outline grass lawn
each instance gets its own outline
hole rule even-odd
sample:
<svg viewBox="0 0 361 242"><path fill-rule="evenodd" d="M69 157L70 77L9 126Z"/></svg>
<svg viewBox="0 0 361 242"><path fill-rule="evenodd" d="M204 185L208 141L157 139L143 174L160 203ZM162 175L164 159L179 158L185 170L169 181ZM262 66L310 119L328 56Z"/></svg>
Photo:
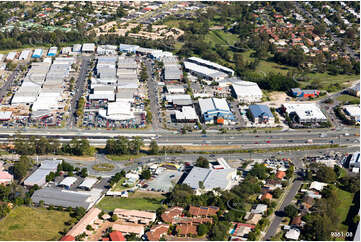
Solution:
<svg viewBox="0 0 361 242"><path fill-rule="evenodd" d="M129 198L107 197L107 196L103 198L97 206L99 208L103 210L113 211L115 208L132 209L138 210L155 211L160 207L161 207L161 202L165 197L157 195L156 196L152 196L148 193L144 194L140 193L141 194L137 194L138 192L134 193L136 194L131 194Z"/></svg>
<svg viewBox="0 0 361 242"><path fill-rule="evenodd" d="M346 222L345 221L347 217L349 210L353 203L353 200L354 194L351 193L337 188L337 197L341 199L340 200L341 203L337 209L336 207L336 211L340 218L338 225L337 223L337 227L336 231L343 232L347 232L348 230L348 226L342 223Z"/></svg>
<svg viewBox="0 0 361 242"><path fill-rule="evenodd" d="M126 187L122 185L125 181L126 178L121 178L118 183L116 183L112 190L113 191L122 191L130 188L134 186L135 185L129 186L131 187Z"/></svg>
<svg viewBox="0 0 361 242"><path fill-rule="evenodd" d="M102 164L97 164L92 167L92 169L96 170L97 171L112 171L114 169L114 165L109 163L100 163Z"/></svg>
<svg viewBox="0 0 361 242"><path fill-rule="evenodd" d="M43 208L31 208L23 206L21 207L17 207L11 211L9 215L0 221L0 240L25 241L36 241L59 240L62 236L58 233L69 227L63 223L71 219L68 212L57 211L53 210L47 210Z"/></svg>
<svg viewBox="0 0 361 242"><path fill-rule="evenodd" d="M339 95L341 96L337 97L337 100L344 103L349 102L356 102L360 103L360 98L345 94L342 94L344 95Z"/></svg>
<svg viewBox="0 0 361 242"><path fill-rule="evenodd" d="M141 154L143 153L136 155L106 155L107 158L114 161L127 161L143 157L144 156L146 156L146 154Z"/></svg>
<svg viewBox="0 0 361 242"><path fill-rule="evenodd" d="M218 44L221 45L234 45L238 38L238 36L228 32L224 32L223 30L212 30L214 31L209 31L209 32L205 37L205 41L208 42L209 42L214 46Z"/></svg>

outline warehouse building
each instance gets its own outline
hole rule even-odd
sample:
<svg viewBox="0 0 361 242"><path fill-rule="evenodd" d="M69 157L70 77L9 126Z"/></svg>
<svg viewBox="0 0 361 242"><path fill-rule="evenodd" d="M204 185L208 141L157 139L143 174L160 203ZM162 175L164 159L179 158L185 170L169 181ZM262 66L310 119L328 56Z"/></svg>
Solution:
<svg viewBox="0 0 361 242"><path fill-rule="evenodd" d="M194 123L198 121L198 116L194 108L189 106L183 106L181 110L182 111L176 110L175 109L175 114L174 112L176 122L179 123Z"/></svg>
<svg viewBox="0 0 361 242"><path fill-rule="evenodd" d="M50 172L54 172L54 174L57 170L58 165L62 163L62 161L60 160L46 160L42 162L41 161L41 166L24 181L24 185L27 186L34 186L35 184L39 186L41 186L45 185L46 181L46 176L49 175Z"/></svg>
<svg viewBox="0 0 361 242"><path fill-rule="evenodd" d="M213 81L219 81L225 79L229 75L223 72L200 65L190 62L185 61L184 64L184 66L185 70L189 72L193 75L195 75L201 78L202 78Z"/></svg>
<svg viewBox="0 0 361 242"><path fill-rule="evenodd" d="M67 177L63 179L58 185L58 186L63 187L67 189L71 189L70 188L77 180L77 178L75 177Z"/></svg>
<svg viewBox="0 0 361 242"><path fill-rule="evenodd" d="M9 52L6 57L6 61L11 61L15 60L17 53L18 52Z"/></svg>
<svg viewBox="0 0 361 242"><path fill-rule="evenodd" d="M360 105L346 105L342 108L344 108L345 113L351 117L355 122L359 123L360 121L360 116L361 112Z"/></svg>
<svg viewBox="0 0 361 242"><path fill-rule="evenodd" d="M322 112L316 104L312 103L307 104L303 104L285 103L281 107L284 113L285 111L293 121L303 124L308 123L317 123L328 122L327 118Z"/></svg>
<svg viewBox="0 0 361 242"><path fill-rule="evenodd" d="M119 46L119 50L120 52L131 53L136 53L136 52L139 47L140 46L135 45L121 44Z"/></svg>
<svg viewBox="0 0 361 242"><path fill-rule="evenodd" d="M43 50L41 49L35 49L33 53L32 58L41 58L42 56Z"/></svg>
<svg viewBox="0 0 361 242"><path fill-rule="evenodd" d="M95 44L93 43L84 43L82 46L82 50L81 48L82 53L94 53L95 51Z"/></svg>
<svg viewBox="0 0 361 242"><path fill-rule="evenodd" d="M110 120L119 120L117 121L124 120L128 120L136 118L129 102L127 101L117 101L115 102L108 103L108 105L107 110L103 109L99 109L99 115L104 118Z"/></svg>
<svg viewBox="0 0 361 242"><path fill-rule="evenodd" d="M185 93L185 89L183 85L166 85L166 89L168 93L173 94L183 94Z"/></svg>
<svg viewBox="0 0 361 242"><path fill-rule="evenodd" d="M61 54L66 55L67 55L71 54L72 50L72 48L70 47L63 47L61 50Z"/></svg>
<svg viewBox="0 0 361 242"><path fill-rule="evenodd" d="M81 51L82 45L80 44L74 44L72 48L72 51L76 53L80 53Z"/></svg>
<svg viewBox="0 0 361 242"><path fill-rule="evenodd" d="M320 92L319 90L305 90L298 88L293 88L292 90L291 88L292 95L295 97L300 97L304 98L315 97L319 96Z"/></svg>
<svg viewBox="0 0 361 242"><path fill-rule="evenodd" d="M220 71L232 76L234 75L234 71L231 69L210 61L206 60L196 57L191 57L187 59L187 61L203 66L216 70Z"/></svg>
<svg viewBox="0 0 361 242"><path fill-rule="evenodd" d="M236 169L230 168L232 169L210 169L193 166L192 170L189 173L184 180L182 184L186 184L196 191L196 194L200 194L204 192L210 191L216 188L220 188L222 190L230 190L236 183L237 185L238 178ZM200 183L203 183L204 189L200 188Z"/></svg>
<svg viewBox="0 0 361 242"><path fill-rule="evenodd" d="M57 54L58 48L56 47L51 47L48 51L48 52L47 56L52 57L56 56Z"/></svg>
<svg viewBox="0 0 361 242"><path fill-rule="evenodd" d="M262 98L263 94L257 83L245 81L240 81L232 84L231 88L232 94L237 100L243 103L251 103L260 102Z"/></svg>
<svg viewBox="0 0 361 242"><path fill-rule="evenodd" d="M138 66L138 63L137 63L135 58L133 57L128 57L120 56L118 59L118 61L117 66L118 64L118 69L124 69L137 70Z"/></svg>
<svg viewBox="0 0 361 242"><path fill-rule="evenodd" d="M274 124L274 117L269 107L265 105L250 105L249 108L249 113L252 121L256 123L273 124Z"/></svg>
<svg viewBox="0 0 361 242"><path fill-rule="evenodd" d="M189 106L193 105L193 102L191 96L188 94L166 94L165 97L166 102L167 100L168 106L169 107L177 108L180 107L185 106Z"/></svg>
<svg viewBox="0 0 361 242"><path fill-rule="evenodd" d="M200 111L202 117L205 123L210 123L225 124L229 122L235 121L235 117L231 111L225 98L208 98L204 99L199 99L199 103Z"/></svg>
<svg viewBox="0 0 361 242"><path fill-rule="evenodd" d="M81 189L84 189L90 191L94 185L98 182L98 179L89 177L86 177L83 181L78 187Z"/></svg>
<svg viewBox="0 0 361 242"><path fill-rule="evenodd" d="M116 55L117 53L117 46L115 45L100 45L97 47L97 51L96 51L98 55Z"/></svg>
<svg viewBox="0 0 361 242"><path fill-rule="evenodd" d="M99 100L115 101L115 86L95 86L93 89L93 93L91 94L89 94L89 99L90 101Z"/></svg>
<svg viewBox="0 0 361 242"><path fill-rule="evenodd" d="M33 202L37 204L41 201L43 201L45 205L49 205L63 207L65 208L70 207L74 208L78 207L82 207L87 210L91 208L101 197L103 190L99 189L93 189L90 191L72 191L46 187L35 191L31 198Z"/></svg>
<svg viewBox="0 0 361 242"><path fill-rule="evenodd" d="M23 50L20 55L19 58L19 60L27 60L29 58L31 51L29 50Z"/></svg>

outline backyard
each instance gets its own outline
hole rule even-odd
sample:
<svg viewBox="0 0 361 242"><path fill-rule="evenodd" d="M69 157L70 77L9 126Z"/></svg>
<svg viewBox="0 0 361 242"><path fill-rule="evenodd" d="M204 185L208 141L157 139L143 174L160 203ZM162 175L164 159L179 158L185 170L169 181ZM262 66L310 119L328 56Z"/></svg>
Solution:
<svg viewBox="0 0 361 242"><path fill-rule="evenodd" d="M11 211L9 215L8 215L0 221L0 240L5 241L9 240L18 241L37 241L58 240L62 237L60 233L69 228L64 223L70 220L71 218L68 212L49 210L42 208L32 208L21 206L22 207L17 207Z"/></svg>
<svg viewBox="0 0 361 242"><path fill-rule="evenodd" d="M336 231L342 232L346 232L348 231L348 227L346 219L348 214L349 210L353 203L353 200L354 194L337 188L337 197L341 198L340 199L341 204L336 208L336 211L340 219L339 220L339 224L338 222L337 227Z"/></svg>

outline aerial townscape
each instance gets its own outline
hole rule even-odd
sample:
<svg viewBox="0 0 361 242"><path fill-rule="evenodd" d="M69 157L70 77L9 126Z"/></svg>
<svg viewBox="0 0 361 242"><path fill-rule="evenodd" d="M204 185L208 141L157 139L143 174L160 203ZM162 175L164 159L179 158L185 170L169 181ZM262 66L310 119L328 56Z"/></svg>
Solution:
<svg viewBox="0 0 361 242"><path fill-rule="evenodd" d="M0 6L0 241L300 241L360 241L360 1L354 1L43 1L1 1Z"/></svg>

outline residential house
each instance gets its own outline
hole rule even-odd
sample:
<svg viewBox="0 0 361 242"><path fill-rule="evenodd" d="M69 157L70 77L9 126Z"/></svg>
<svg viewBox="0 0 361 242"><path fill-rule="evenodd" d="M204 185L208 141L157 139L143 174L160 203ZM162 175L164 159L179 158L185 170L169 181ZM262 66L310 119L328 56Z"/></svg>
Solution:
<svg viewBox="0 0 361 242"><path fill-rule="evenodd" d="M176 230L178 235L185 236L193 236L197 235L197 226L196 226L192 224L180 224L176 226Z"/></svg>
<svg viewBox="0 0 361 242"><path fill-rule="evenodd" d="M155 225L151 227L150 231L146 232L147 239L150 241L159 241L161 237L167 234L168 233L169 225L165 224L158 224L160 225Z"/></svg>
<svg viewBox="0 0 361 242"><path fill-rule="evenodd" d="M129 222L137 224L145 224L147 225L155 221L156 217L156 213L142 211L136 210L128 210L124 209L116 208L113 213L114 214L118 216L118 218L123 220Z"/></svg>
<svg viewBox="0 0 361 242"><path fill-rule="evenodd" d="M201 207L190 206L189 210L189 214L192 216L206 217L209 216L216 216L218 211L219 211L219 208L214 206L205 207L201 206Z"/></svg>
<svg viewBox="0 0 361 242"><path fill-rule="evenodd" d="M174 218L180 217L184 209L181 207L173 207L168 209L162 214L161 213L161 218L164 222L169 223L173 223Z"/></svg>
<svg viewBox="0 0 361 242"><path fill-rule="evenodd" d="M268 193L266 193L262 195L260 200L263 201L267 199L270 200L272 200L272 196L273 198L272 194Z"/></svg>

